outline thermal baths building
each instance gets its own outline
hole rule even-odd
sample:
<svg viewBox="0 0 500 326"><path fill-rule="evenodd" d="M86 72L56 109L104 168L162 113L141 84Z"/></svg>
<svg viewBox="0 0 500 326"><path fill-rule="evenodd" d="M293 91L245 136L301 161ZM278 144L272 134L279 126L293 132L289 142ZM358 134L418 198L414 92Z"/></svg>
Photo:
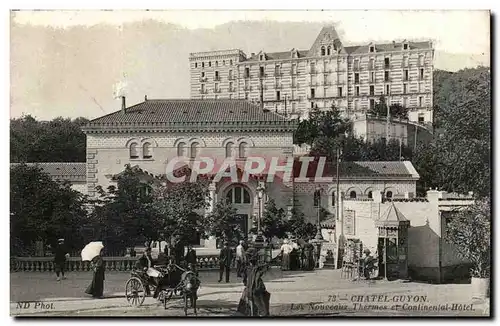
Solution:
<svg viewBox="0 0 500 326"><path fill-rule="evenodd" d="M116 183L116 179L127 164L142 172L145 179L159 182L167 173L170 164L181 157L188 158L184 161L190 168L203 157L214 159L216 167L211 174L213 181L210 186L212 208L215 201L227 198L232 202L245 222L244 228L248 231L258 214L258 204L257 189L259 185L265 188L264 202L268 198L274 199L278 206L290 211L294 206L298 206L312 223L316 222L317 211L314 200L314 192L320 189L320 205L335 215L336 169L331 163L305 162L294 156L293 133L298 123L271 111L263 110L259 106L243 100L148 100L127 108L124 99L121 110L90 121L83 129L87 137L87 164L86 168L87 194L96 197L96 186L106 187ZM416 190L416 182L419 176L410 162L347 162L340 165L339 188L349 198L356 199L371 198L374 192L382 192L389 197L395 198L414 197ZM245 162L253 157L264 158L267 167L259 173L250 173L247 181L235 180L228 177L217 178L217 167L226 159L235 160L239 178L245 170ZM268 178L273 159L281 171L271 182ZM215 246L215 240L200 240L201 246Z"/></svg>
<svg viewBox="0 0 500 326"><path fill-rule="evenodd" d="M327 26L322 29L309 49L286 49L280 52L267 52L263 50L248 56L242 51L238 49L191 53L189 58L190 68L191 99L243 99L261 103L264 108L281 113L293 118L306 116L311 107L328 108L333 104L348 116L365 113L384 95L391 105L397 103L410 109L409 116L410 121L429 123L433 122L433 47L430 41L416 41L406 40L381 44L370 42L355 46L344 45L333 26Z"/></svg>
<svg viewBox="0 0 500 326"><path fill-rule="evenodd" d="M214 207L215 201L229 199L245 221L244 228L248 231L259 212L257 187L262 186L265 190L263 201L273 198L278 206L290 212L293 207L300 209L309 221L316 224L318 205L329 213L330 217L321 222L323 237L335 246L341 233L347 239L358 239L375 254L379 253L379 223L387 223L391 226L407 222L408 260L409 275L415 278L439 281L456 272L461 263L452 248L442 241L450 211L472 204L471 198L452 196L433 190L428 192L426 198L415 198L416 182L419 176L410 162L342 162L339 166L338 187L341 199L337 203L337 165L332 162L313 161L293 145L293 132L297 126L295 122L243 100L147 100L126 109L124 98L121 110L92 120L83 130L87 137L87 163L37 163L56 180L72 182L75 188L91 196L96 196L96 187L114 185L127 164L143 174L143 181L164 182L169 164L183 156L185 164L192 167L203 158L211 158L217 161L212 172L204 173L212 178L210 186L211 199L209 211ZM219 163L229 158L234 161L237 171L237 180L232 180L230 176L217 177ZM249 173L248 180L243 180L246 162L261 157L267 164L261 172ZM199 248L215 248L216 240L212 238L207 240L197 239ZM282 170L271 182L269 176L273 159ZM337 209L341 213L337 220Z"/></svg>

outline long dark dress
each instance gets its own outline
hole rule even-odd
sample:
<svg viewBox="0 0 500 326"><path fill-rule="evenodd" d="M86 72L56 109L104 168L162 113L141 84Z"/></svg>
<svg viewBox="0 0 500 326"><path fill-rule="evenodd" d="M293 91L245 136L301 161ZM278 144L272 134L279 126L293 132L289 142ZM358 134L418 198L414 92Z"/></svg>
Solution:
<svg viewBox="0 0 500 326"><path fill-rule="evenodd" d="M314 258L314 248L312 244L308 243L307 242L304 246L303 253L303 269L306 270L313 270L315 265Z"/></svg>
<svg viewBox="0 0 500 326"><path fill-rule="evenodd" d="M91 262L94 270L92 282L86 290L85 293L92 295L94 297L98 298L103 296L104 283L105 275L105 269L104 262L101 256L96 256Z"/></svg>
<svg viewBox="0 0 500 326"><path fill-rule="evenodd" d="M245 270L243 277L243 282L245 285L237 310L241 314L248 316L269 316L270 294L266 289L262 277L265 272L265 267L250 265Z"/></svg>

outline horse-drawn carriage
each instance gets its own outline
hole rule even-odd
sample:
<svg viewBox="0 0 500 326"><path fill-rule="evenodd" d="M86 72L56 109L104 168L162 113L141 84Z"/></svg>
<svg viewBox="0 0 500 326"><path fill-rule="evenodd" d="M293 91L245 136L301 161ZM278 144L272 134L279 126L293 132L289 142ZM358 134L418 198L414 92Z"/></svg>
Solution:
<svg viewBox="0 0 500 326"><path fill-rule="evenodd" d="M154 268L145 270L132 270L130 278L126 281L125 292L126 298L130 305L137 307L141 306L144 302L145 298L153 293L157 294L156 299L163 303L164 308L167 309L167 303L172 299L182 299L184 302L184 311L187 316L187 308L193 308L195 314L197 313L196 309L197 291L201 283L195 272L188 269L184 269L176 264L171 264L167 266L154 266Z"/></svg>

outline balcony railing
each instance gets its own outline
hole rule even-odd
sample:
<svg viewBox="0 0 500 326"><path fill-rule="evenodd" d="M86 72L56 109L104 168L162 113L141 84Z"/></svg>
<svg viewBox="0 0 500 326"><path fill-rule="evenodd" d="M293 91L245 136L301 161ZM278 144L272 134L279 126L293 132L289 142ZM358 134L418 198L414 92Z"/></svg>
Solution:
<svg viewBox="0 0 500 326"><path fill-rule="evenodd" d="M201 82L205 82L209 79L206 77L200 77L199 80Z"/></svg>
<svg viewBox="0 0 500 326"><path fill-rule="evenodd" d="M214 77L214 81L221 81L221 79L219 75L218 77Z"/></svg>
<svg viewBox="0 0 500 326"><path fill-rule="evenodd" d="M214 93L221 93L221 89L214 89Z"/></svg>
<svg viewBox="0 0 500 326"><path fill-rule="evenodd" d="M209 92L205 89L200 89L200 94L206 94Z"/></svg>

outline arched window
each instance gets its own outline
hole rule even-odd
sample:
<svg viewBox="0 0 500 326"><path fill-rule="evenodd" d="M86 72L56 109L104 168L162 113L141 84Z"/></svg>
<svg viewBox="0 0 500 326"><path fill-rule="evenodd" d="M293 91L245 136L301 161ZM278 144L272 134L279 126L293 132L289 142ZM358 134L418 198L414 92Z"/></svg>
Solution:
<svg viewBox="0 0 500 326"><path fill-rule="evenodd" d="M178 145L177 151L177 155L180 157L185 157L186 155L186 143L184 142L180 142Z"/></svg>
<svg viewBox="0 0 500 326"><path fill-rule="evenodd" d="M195 142L191 144L191 158L196 158L198 156L199 152L199 143Z"/></svg>
<svg viewBox="0 0 500 326"><path fill-rule="evenodd" d="M337 201L336 197L336 193L334 192L332 192L331 195L331 206L336 206L336 201Z"/></svg>
<svg viewBox="0 0 500 326"><path fill-rule="evenodd" d="M371 199L373 198L373 194L372 191L369 191L368 194L368 198Z"/></svg>
<svg viewBox="0 0 500 326"><path fill-rule="evenodd" d="M242 158L246 158L248 154L248 144L244 142L241 142L239 146L239 157Z"/></svg>
<svg viewBox="0 0 500 326"><path fill-rule="evenodd" d="M250 195L248 191L248 190L243 187L239 186L236 186L229 190L226 195L226 199L227 203L234 204L250 204Z"/></svg>
<svg viewBox="0 0 500 326"><path fill-rule="evenodd" d="M327 48L327 54L328 56L331 55L331 48L329 45Z"/></svg>
<svg viewBox="0 0 500 326"><path fill-rule="evenodd" d="M323 45L321 48L321 56L325 56L325 48Z"/></svg>
<svg viewBox="0 0 500 326"><path fill-rule="evenodd" d="M350 196L351 199L356 199L357 197L356 191L352 190L354 191L351 191L349 196Z"/></svg>
<svg viewBox="0 0 500 326"><path fill-rule="evenodd" d="M137 146L137 143L132 143L130 146L129 151L129 155L131 159L135 159L139 158Z"/></svg>
<svg viewBox="0 0 500 326"><path fill-rule="evenodd" d="M392 198L393 196L393 195L392 191L387 191L386 194L386 198Z"/></svg>
<svg viewBox="0 0 500 326"><path fill-rule="evenodd" d="M314 193L314 206L316 207L320 205L320 191L318 190L317 189Z"/></svg>
<svg viewBox="0 0 500 326"><path fill-rule="evenodd" d="M226 145L226 158L229 158L234 157L234 143L232 142L228 142Z"/></svg>
<svg viewBox="0 0 500 326"><path fill-rule="evenodd" d="M146 159L152 158L152 154L151 145L149 142L147 142L143 144L143 158Z"/></svg>

